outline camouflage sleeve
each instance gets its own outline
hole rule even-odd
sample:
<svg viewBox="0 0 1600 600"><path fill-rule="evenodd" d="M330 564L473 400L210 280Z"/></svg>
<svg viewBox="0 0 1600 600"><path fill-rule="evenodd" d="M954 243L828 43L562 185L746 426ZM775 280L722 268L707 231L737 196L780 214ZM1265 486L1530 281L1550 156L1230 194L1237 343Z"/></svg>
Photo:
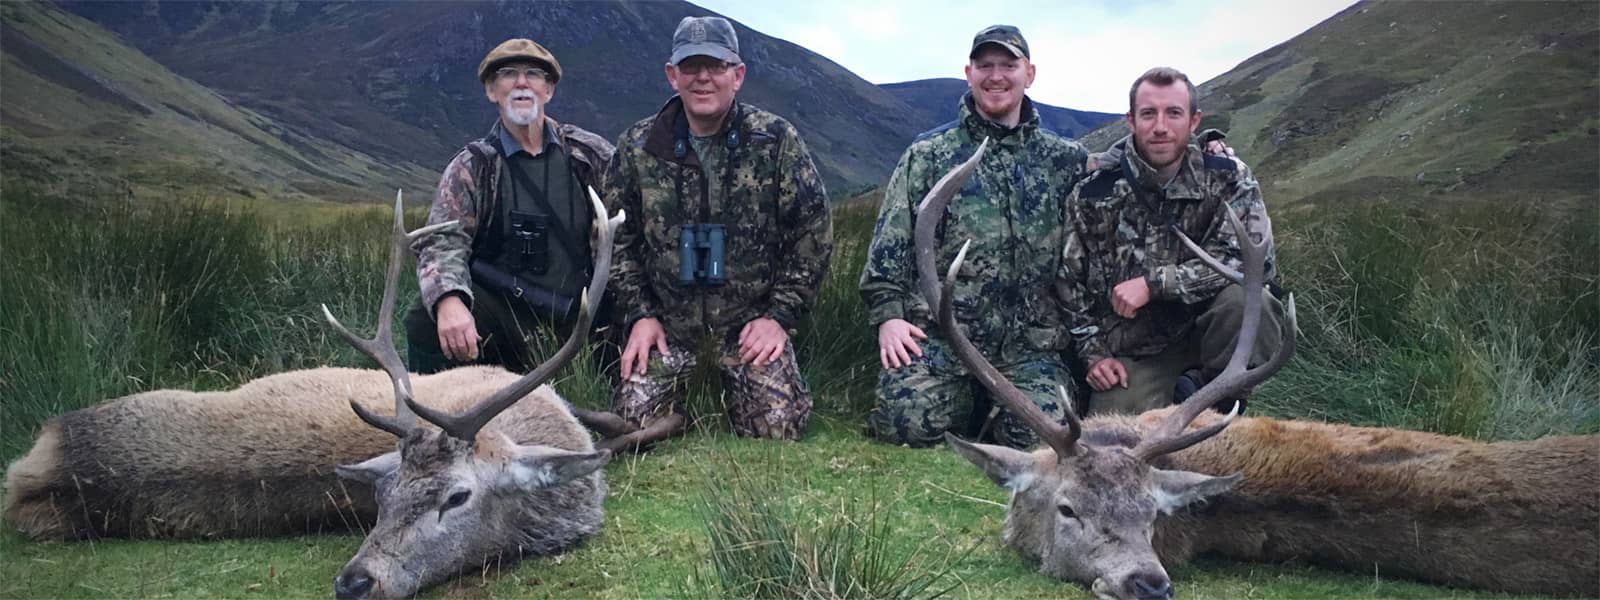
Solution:
<svg viewBox="0 0 1600 600"><path fill-rule="evenodd" d="M821 283L830 263L833 246L831 217L825 187L803 141L794 129L786 128L779 152L777 202L782 214L780 218L784 226L781 256L785 257L774 277L767 315L787 329L793 329L815 303Z"/></svg>
<svg viewBox="0 0 1600 600"><path fill-rule="evenodd" d="M1057 294L1067 318L1078 355L1086 367L1092 367L1097 361L1112 357L1101 320L1107 316L1097 314L1097 293L1090 285L1090 275L1099 271L1092 264L1104 257L1093 241L1097 238L1090 228L1103 220L1087 221L1078 195L1084 183L1080 182L1070 195L1067 204L1067 229L1060 272L1057 278Z"/></svg>
<svg viewBox="0 0 1600 600"><path fill-rule="evenodd" d="M410 247L417 256L417 274L422 302L429 310L430 315L439 300L449 293L460 293L470 306L473 300L468 262L470 258L473 239L479 222L479 206L472 155L468 150L461 150L444 170L433 200L427 222L433 224L455 220L460 221L460 227L447 229L415 240Z"/></svg>
<svg viewBox="0 0 1600 600"><path fill-rule="evenodd" d="M643 226L646 219L642 209L641 196L633 166L638 149L629 143L629 129L619 138L614 154L607 164L601 180L601 195L609 213L614 214L620 209L626 211L627 217L617 230L614 240L614 256L608 289L623 311L625 327L641 319L660 315L660 306L648 284L646 252Z"/></svg>
<svg viewBox="0 0 1600 600"><path fill-rule="evenodd" d="M859 292L869 312L871 324L875 326L891 319L909 319L913 308L919 305L913 295L915 274L913 262L912 230L913 191L909 180L913 153L909 148L902 156L885 189L865 265L859 281Z"/></svg>
<svg viewBox="0 0 1600 600"><path fill-rule="evenodd" d="M1216 212L1211 218L1200 246L1225 265L1237 269L1242 266L1238 240L1225 211L1231 209L1239 215L1254 240L1271 239L1270 221L1267 217L1259 186L1255 180L1246 176L1247 171L1241 171L1223 187L1221 192L1227 195L1228 201L1216 203ZM1160 265L1150 272L1148 278L1154 299L1173 300L1191 304L1208 300L1230 282L1208 267L1197 257L1174 265ZM1269 264L1267 274L1271 279L1273 266Z"/></svg>

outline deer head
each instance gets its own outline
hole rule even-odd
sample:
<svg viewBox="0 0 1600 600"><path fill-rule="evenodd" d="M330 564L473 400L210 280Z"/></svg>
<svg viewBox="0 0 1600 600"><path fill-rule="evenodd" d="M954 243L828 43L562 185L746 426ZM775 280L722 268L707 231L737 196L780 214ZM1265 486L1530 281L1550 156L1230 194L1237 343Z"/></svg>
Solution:
<svg viewBox="0 0 1600 600"><path fill-rule="evenodd" d="M592 473L609 462L609 451L578 452L540 445L521 445L484 425L544 383L584 348L592 318L591 299L603 294L609 273L613 236L624 215L606 219L606 209L590 189L599 232L593 279L585 292L571 336L555 355L526 375L457 416L419 405L412 397L409 376L392 341L390 329L399 271L410 240L455 225L455 221L433 225L408 234L404 230L400 200L397 195L390 262L375 337L362 340L343 326L323 307L326 319L349 342L381 364L392 380L396 402L394 417L374 414L352 400L351 407L364 422L399 437L398 449L358 464L338 466L338 476L373 486L379 510L378 519L357 553L335 579L335 593L339 598L406 597L508 550L537 545L524 523L527 508L517 501L536 491L557 486ZM416 426L418 415L439 429Z"/></svg>
<svg viewBox="0 0 1600 600"><path fill-rule="evenodd" d="M1022 418L1049 447L1030 452L967 442L946 434L954 449L1011 493L1005 532L1008 542L1041 564L1041 571L1056 578L1089 584L1097 597L1115 599L1164 599L1172 597L1172 584L1152 545L1156 518L1231 489L1240 479L1239 475L1219 476L1157 468L1157 458L1203 441L1222 431L1237 415L1233 413L1211 425L1191 431L1185 430L1200 414L1219 401L1253 388L1282 367L1293 350L1294 310L1292 297L1286 300L1285 341L1279 352L1257 368L1246 368L1261 320L1264 263L1271 241L1253 242L1236 215L1228 213L1242 247L1243 273L1227 268L1186 237L1182 240L1202 261L1245 289L1245 314L1238 343L1224 372L1178 406L1156 430L1142 440L1137 431L1085 431L1062 389L1065 424L1055 422L998 372L962 334L954 319L952 297L955 279L968 247L962 246L940 289L935 273L936 233L946 207L975 167L987 146L985 141L971 159L951 171L930 190L919 208L914 239L921 290L931 306L937 306L939 328L965 366L1005 408Z"/></svg>

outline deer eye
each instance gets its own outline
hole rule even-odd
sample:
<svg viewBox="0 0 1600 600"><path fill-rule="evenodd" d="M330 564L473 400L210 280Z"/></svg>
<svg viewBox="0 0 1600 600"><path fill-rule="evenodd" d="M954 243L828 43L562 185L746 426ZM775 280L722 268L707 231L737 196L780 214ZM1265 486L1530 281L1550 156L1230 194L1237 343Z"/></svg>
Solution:
<svg viewBox="0 0 1600 600"><path fill-rule="evenodd" d="M1063 504L1058 505L1058 510L1061 516L1065 518L1073 519L1077 518L1077 516L1070 506Z"/></svg>
<svg viewBox="0 0 1600 600"><path fill-rule="evenodd" d="M465 503L469 498L472 493L468 490L460 490L449 495L440 510L441 514L442 513L453 508L458 507Z"/></svg>

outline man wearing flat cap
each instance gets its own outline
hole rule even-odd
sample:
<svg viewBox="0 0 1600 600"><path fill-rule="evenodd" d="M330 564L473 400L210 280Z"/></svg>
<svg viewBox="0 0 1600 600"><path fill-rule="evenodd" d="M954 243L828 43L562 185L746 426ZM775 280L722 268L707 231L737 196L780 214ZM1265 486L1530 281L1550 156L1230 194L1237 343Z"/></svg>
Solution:
<svg viewBox="0 0 1600 600"><path fill-rule="evenodd" d="M791 335L814 301L830 259L832 230L824 186L803 141L789 121L734 98L747 76L733 24L720 17L686 17L678 24L664 75L676 93L656 114L640 121L620 135L603 194L610 210L626 210L630 218L620 227L611 282L627 334L613 411L642 435L631 438L642 443L662 438L683 429L685 386L697 362L696 345L704 339L715 347L734 431L741 436L797 440L807 427L812 398L797 366Z"/></svg>
<svg viewBox="0 0 1600 600"><path fill-rule="evenodd" d="M983 355L1047 414L1060 419L1065 413L1056 388L1073 380L1062 355L1072 342L1064 316L1052 291L1064 239L1064 201L1086 170L1087 150L1080 144L1042 128L1038 111L1025 93L1036 77L1027 41L1015 26L995 25L980 30L973 38L965 71L969 89L958 102L956 120L919 135L902 156L887 185L868 258L860 280L860 291L878 333L882 369L867 426L870 435L885 442L921 447L939 444L945 431L972 436L992 434L996 441L1016 447L1032 446L1037 437L1016 415L989 411L993 402L957 359L947 341L933 327L931 309L918 292L912 240L916 206L941 177L972 156L986 138L989 146L971 179L939 217L943 222L937 253L938 265L949 265L965 240L973 241L953 296L956 320Z"/></svg>
<svg viewBox="0 0 1600 600"><path fill-rule="evenodd" d="M499 116L483 138L469 142L445 168L432 203L428 224L458 220L462 226L417 239L411 247L418 256L419 302L406 316L409 370L424 374L472 362L496 363L519 373L538 364L529 347L540 326L566 330L576 318L578 300L592 268L589 232L593 217L587 189L595 187L614 148L601 136L551 119L545 110L563 73L559 62L546 48L528 39L510 39L490 51L481 62L477 73L487 99L497 107Z"/></svg>

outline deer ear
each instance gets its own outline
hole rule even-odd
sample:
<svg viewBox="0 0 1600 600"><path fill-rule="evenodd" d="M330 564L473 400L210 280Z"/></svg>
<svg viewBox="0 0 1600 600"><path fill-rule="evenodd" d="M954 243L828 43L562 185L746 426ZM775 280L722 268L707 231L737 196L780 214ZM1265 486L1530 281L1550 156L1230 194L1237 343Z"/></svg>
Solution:
<svg viewBox="0 0 1600 600"><path fill-rule="evenodd" d="M1151 469L1153 487L1152 491L1157 503L1158 510L1165 514L1169 514L1192 503L1197 502L1228 491L1243 478L1238 474L1226 476L1212 476L1186 471Z"/></svg>
<svg viewBox="0 0 1600 600"><path fill-rule="evenodd" d="M982 470L995 483L1016 492L1021 491L1033 482L1034 476L1032 469L1034 462L1032 454L1003 446L967 442L952 434L946 433L945 438L954 450Z"/></svg>
<svg viewBox="0 0 1600 600"><path fill-rule="evenodd" d="M501 480L496 483L502 486L512 486L527 491L555 486L586 475L599 469L608 463L611 456L609 449L590 452L577 452L541 445L517 446L515 459L510 463Z"/></svg>
<svg viewBox="0 0 1600 600"><path fill-rule="evenodd" d="M335 467L336 474L341 478L369 485L375 485L378 480L397 469L401 463L399 451L391 451L363 462L351 465L340 465Z"/></svg>

